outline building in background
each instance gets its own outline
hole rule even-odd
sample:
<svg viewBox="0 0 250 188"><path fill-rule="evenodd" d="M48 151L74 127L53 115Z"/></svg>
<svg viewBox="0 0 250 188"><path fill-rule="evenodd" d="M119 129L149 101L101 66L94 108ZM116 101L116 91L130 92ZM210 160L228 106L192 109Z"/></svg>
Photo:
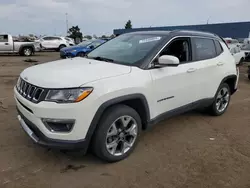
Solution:
<svg viewBox="0 0 250 188"><path fill-rule="evenodd" d="M185 30L194 30L210 32L214 33L222 37L229 37L233 38L240 39L248 38L250 34L250 22L236 22L232 23L220 23L214 24L194 25L175 26L157 27L140 28L126 29L114 29L113 33L117 36L118 35L125 33L139 31L144 31L163 30L169 30L167 31L174 30L180 30L178 29Z"/></svg>

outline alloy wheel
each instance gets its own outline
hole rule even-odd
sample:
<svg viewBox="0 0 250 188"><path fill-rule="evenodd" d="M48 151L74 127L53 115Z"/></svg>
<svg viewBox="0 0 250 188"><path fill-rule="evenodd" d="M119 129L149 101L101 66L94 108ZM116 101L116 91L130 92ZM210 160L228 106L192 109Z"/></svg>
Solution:
<svg viewBox="0 0 250 188"><path fill-rule="evenodd" d="M138 127L137 123L133 117L129 116L122 116L117 119L112 123L107 132L106 139L106 148L109 153L114 156L121 156L128 152L133 146L136 140L138 133Z"/></svg>
<svg viewBox="0 0 250 188"><path fill-rule="evenodd" d="M216 107L217 111L221 113L222 112L226 109L229 103L230 95L228 88L224 87L218 92L218 94L216 100Z"/></svg>
<svg viewBox="0 0 250 188"><path fill-rule="evenodd" d="M31 49L27 48L25 49L24 50L24 55L26 56L30 56L32 52L31 53Z"/></svg>

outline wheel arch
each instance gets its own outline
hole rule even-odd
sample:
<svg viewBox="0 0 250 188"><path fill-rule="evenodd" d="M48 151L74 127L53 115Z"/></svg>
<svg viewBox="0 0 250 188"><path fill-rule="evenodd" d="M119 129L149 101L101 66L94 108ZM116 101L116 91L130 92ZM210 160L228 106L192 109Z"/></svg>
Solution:
<svg viewBox="0 0 250 188"><path fill-rule="evenodd" d="M221 82L219 86L223 83L227 83L229 86L231 94L232 96L236 91L235 87L237 80L237 75L229 75L225 77Z"/></svg>
<svg viewBox="0 0 250 188"><path fill-rule="evenodd" d="M146 129L150 118L150 113L148 103L146 97L142 94L130 94L132 95L119 96L121 97L114 98L105 102L101 105L100 106L96 112L93 118L85 138L88 147L92 139L92 137L104 112L109 108L115 105L122 104L124 104L132 108L137 111L137 112L140 116L142 121L142 125L143 129Z"/></svg>
<svg viewBox="0 0 250 188"><path fill-rule="evenodd" d="M24 44L20 46L19 50L19 54L21 54L22 53L24 48L31 48L32 49L32 53L33 53L35 52L35 48L33 44Z"/></svg>

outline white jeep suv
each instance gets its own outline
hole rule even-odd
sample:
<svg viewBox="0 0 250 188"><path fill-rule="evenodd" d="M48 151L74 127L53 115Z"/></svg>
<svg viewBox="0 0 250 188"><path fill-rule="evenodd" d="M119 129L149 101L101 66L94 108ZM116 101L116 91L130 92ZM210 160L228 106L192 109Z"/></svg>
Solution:
<svg viewBox="0 0 250 188"><path fill-rule="evenodd" d="M86 152L89 147L98 157L109 162L119 161L127 157L134 149L142 131L168 117L198 108L206 108L212 115L219 116L225 112L229 104L231 95L237 90L238 77L239 73L234 60L227 46L221 38L213 34L193 31L149 31L147 32L135 32L121 35L109 41L98 47L83 58L79 57L72 59L60 60L30 67L24 70L21 74L17 84L14 89L14 93L18 112L18 118L22 127L35 143L52 148L69 149L81 149Z"/></svg>

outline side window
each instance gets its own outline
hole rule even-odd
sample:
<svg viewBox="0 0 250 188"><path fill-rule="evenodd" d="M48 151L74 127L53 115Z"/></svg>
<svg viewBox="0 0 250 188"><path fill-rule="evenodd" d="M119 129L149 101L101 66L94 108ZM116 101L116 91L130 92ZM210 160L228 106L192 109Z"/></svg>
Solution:
<svg viewBox="0 0 250 188"><path fill-rule="evenodd" d="M50 40L57 40L57 37L50 37Z"/></svg>
<svg viewBox="0 0 250 188"><path fill-rule="evenodd" d="M0 35L0 42L8 42L8 35Z"/></svg>
<svg viewBox="0 0 250 188"><path fill-rule="evenodd" d="M215 40L215 43L217 55L220 55L223 51L223 49L219 41L217 40Z"/></svg>
<svg viewBox="0 0 250 188"><path fill-rule="evenodd" d="M194 43L194 47L196 52L196 59L194 59L198 61L200 60L204 60L213 58L217 56L216 51L215 45L213 40L212 39L200 38L195 38L193 39Z"/></svg>
<svg viewBox="0 0 250 188"><path fill-rule="evenodd" d="M55 40L62 40L62 39L58 37L54 37Z"/></svg>
<svg viewBox="0 0 250 188"><path fill-rule="evenodd" d="M50 37L44 37L43 40L50 40Z"/></svg>
<svg viewBox="0 0 250 188"><path fill-rule="evenodd" d="M162 51L158 57L159 57L163 55L170 55L174 56L178 58L181 64L192 61L191 49L191 45L190 40L189 38L177 38L179 39L175 39L164 49ZM158 58L156 58L155 61L158 61Z"/></svg>

